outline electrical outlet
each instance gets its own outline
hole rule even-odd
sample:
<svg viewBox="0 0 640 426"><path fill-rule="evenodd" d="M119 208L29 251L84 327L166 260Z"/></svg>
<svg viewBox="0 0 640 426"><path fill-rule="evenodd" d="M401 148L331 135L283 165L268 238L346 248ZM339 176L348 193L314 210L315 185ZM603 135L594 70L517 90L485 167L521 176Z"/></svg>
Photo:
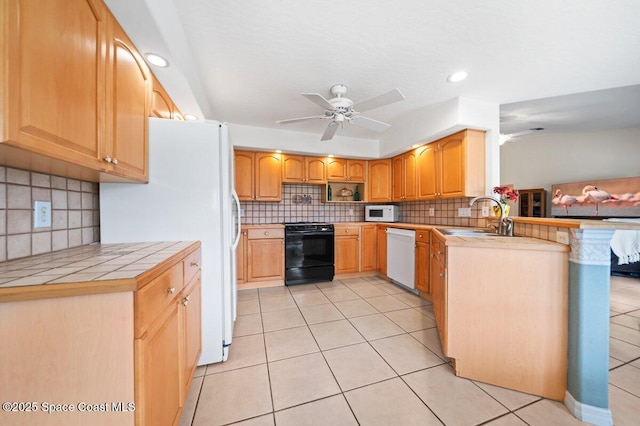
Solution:
<svg viewBox="0 0 640 426"><path fill-rule="evenodd" d="M348 211L348 215L350 216L354 216L354 211L353 209L349 209Z"/></svg>
<svg viewBox="0 0 640 426"><path fill-rule="evenodd" d="M482 206L482 217L489 217L490 211L488 206Z"/></svg>
<svg viewBox="0 0 640 426"><path fill-rule="evenodd" d="M242 217L244 217L245 216L245 212L243 208L240 208L239 212L239 216Z"/></svg>
<svg viewBox="0 0 640 426"><path fill-rule="evenodd" d="M34 201L34 228L44 228L51 227L51 202L45 201Z"/></svg>
<svg viewBox="0 0 640 426"><path fill-rule="evenodd" d="M557 232L556 233L556 240L558 243L567 244L568 246L569 242L569 236L567 232L559 231Z"/></svg>
<svg viewBox="0 0 640 426"><path fill-rule="evenodd" d="M458 208L458 217L471 217L471 208Z"/></svg>
<svg viewBox="0 0 640 426"><path fill-rule="evenodd" d="M432 207L428 209L428 213L430 217L436 216L435 215L435 209Z"/></svg>

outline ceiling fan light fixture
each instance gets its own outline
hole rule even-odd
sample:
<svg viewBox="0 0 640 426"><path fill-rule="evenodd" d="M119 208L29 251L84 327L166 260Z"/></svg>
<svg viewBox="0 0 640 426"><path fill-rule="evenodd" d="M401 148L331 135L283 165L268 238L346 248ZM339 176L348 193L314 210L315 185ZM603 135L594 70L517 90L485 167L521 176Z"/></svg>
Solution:
<svg viewBox="0 0 640 426"><path fill-rule="evenodd" d="M464 80L468 77L468 73L464 71L460 71L452 74L448 76L447 81L451 83L454 83L459 82Z"/></svg>

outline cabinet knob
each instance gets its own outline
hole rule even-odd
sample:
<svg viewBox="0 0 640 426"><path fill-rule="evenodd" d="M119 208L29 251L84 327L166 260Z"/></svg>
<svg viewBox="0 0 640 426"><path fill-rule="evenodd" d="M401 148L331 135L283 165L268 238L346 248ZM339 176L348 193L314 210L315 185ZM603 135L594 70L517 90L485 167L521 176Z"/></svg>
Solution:
<svg viewBox="0 0 640 426"><path fill-rule="evenodd" d="M107 163L112 163L113 160L112 159L110 156L105 156L103 160Z"/></svg>
<svg viewBox="0 0 640 426"><path fill-rule="evenodd" d="M444 277L444 273L440 273L439 275L440 277Z"/></svg>
<svg viewBox="0 0 640 426"><path fill-rule="evenodd" d="M113 158L112 161L113 164L116 165L118 164L118 160L115 158Z"/></svg>
<svg viewBox="0 0 640 426"><path fill-rule="evenodd" d="M171 287L167 289L167 292L170 294L174 294L175 292L175 287Z"/></svg>
<svg viewBox="0 0 640 426"><path fill-rule="evenodd" d="M183 298L182 303L183 306L187 306L188 303L190 299L190 296L187 296Z"/></svg>
<svg viewBox="0 0 640 426"><path fill-rule="evenodd" d="M199 262L190 262L190 264L191 266L200 267Z"/></svg>
<svg viewBox="0 0 640 426"><path fill-rule="evenodd" d="M267 232L266 230L264 233L265 236L268 236L269 234L268 230Z"/></svg>

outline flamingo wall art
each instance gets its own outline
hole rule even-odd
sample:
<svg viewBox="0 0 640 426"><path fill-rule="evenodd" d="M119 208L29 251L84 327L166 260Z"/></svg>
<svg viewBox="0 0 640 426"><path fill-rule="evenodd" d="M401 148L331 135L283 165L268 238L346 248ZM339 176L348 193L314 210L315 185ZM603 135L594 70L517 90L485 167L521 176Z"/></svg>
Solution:
<svg viewBox="0 0 640 426"><path fill-rule="evenodd" d="M552 185L552 200L551 215L557 217L567 216L572 217L640 217L640 177L627 178L593 181L587 181Z"/></svg>

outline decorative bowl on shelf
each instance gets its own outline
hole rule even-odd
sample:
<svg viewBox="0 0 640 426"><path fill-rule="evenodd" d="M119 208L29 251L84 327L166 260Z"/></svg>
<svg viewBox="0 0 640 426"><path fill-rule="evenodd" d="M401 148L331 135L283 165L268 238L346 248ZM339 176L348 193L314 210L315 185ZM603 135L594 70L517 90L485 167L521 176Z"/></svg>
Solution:
<svg viewBox="0 0 640 426"><path fill-rule="evenodd" d="M353 191L345 187L339 191L338 194L339 196L343 198L343 202L344 200L345 202L346 198L349 198L353 196Z"/></svg>

